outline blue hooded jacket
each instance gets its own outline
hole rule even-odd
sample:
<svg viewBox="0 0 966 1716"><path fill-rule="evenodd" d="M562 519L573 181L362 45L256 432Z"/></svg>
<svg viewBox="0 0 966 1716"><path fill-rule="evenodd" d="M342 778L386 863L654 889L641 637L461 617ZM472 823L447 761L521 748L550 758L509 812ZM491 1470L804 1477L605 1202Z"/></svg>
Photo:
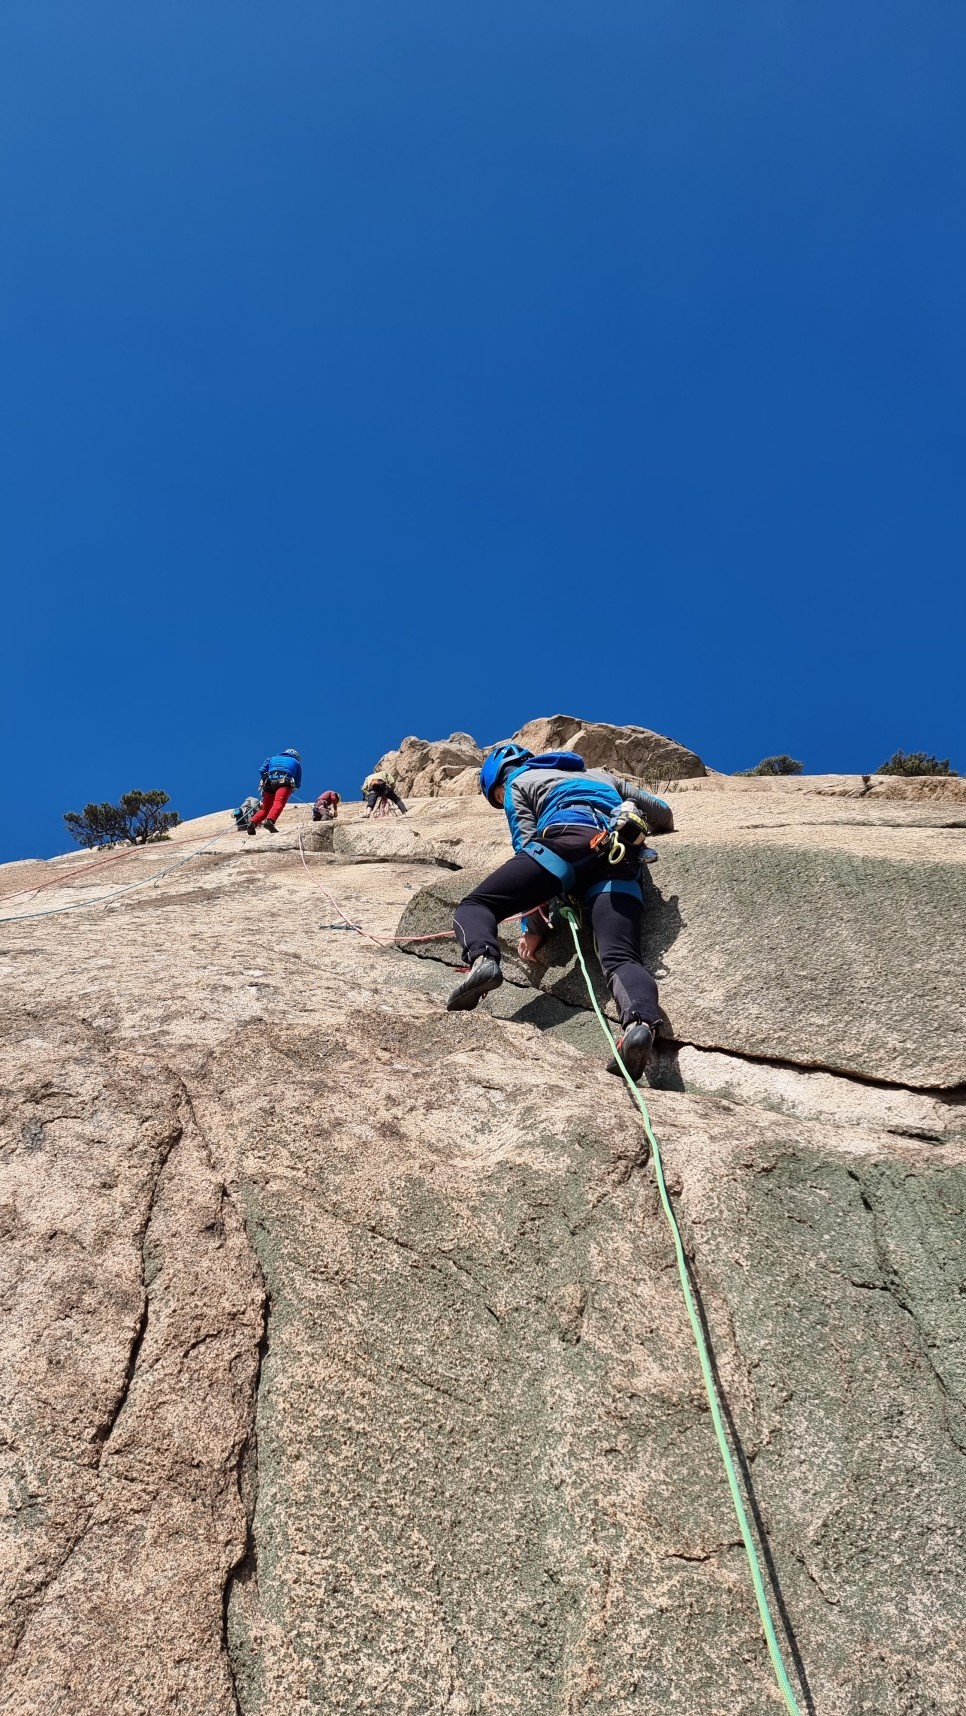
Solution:
<svg viewBox="0 0 966 1716"><path fill-rule="evenodd" d="M302 778L302 771L301 764L295 757L279 754L268 757L262 765L261 774L262 779L272 775L284 775L292 781L293 789L297 789L301 786Z"/></svg>

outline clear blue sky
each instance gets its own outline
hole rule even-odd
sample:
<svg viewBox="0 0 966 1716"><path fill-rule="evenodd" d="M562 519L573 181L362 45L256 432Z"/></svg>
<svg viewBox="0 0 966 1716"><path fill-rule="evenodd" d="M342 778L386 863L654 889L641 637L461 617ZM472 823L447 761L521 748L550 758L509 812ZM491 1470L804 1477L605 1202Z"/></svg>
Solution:
<svg viewBox="0 0 966 1716"><path fill-rule="evenodd" d="M895 748L935 750L966 771L963 681L966 321L966 9L954 0L580 0L82 0L7 0L0 23L3 675L6 800L0 857L64 849L61 812L136 786L164 786L184 816L240 801L267 749L300 747L309 788L353 791L375 756L410 732L434 738L459 727L489 742L536 714L563 711L657 727L728 771L786 749L814 770L870 770Z"/></svg>

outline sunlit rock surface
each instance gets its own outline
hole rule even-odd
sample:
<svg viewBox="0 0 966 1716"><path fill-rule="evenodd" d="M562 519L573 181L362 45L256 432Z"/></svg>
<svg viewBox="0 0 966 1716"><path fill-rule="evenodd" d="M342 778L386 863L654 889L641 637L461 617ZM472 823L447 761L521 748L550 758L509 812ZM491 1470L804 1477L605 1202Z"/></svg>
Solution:
<svg viewBox="0 0 966 1716"><path fill-rule="evenodd" d="M507 851L504 820L477 799L431 794L401 820L361 822L355 805L302 854L293 807L275 837L240 838L223 812L178 829L177 841L103 861L91 855L1 870L5 996L0 1157L1 1715L312 1716L340 1712L529 1716L770 1716L777 1700L639 1123L606 1058L563 942L537 985L508 951L506 985L473 1015L445 1014L454 944L392 941L446 929L450 900ZM767 1563L783 1645L802 1708L828 1716L960 1716L966 1701L962 1622L966 1504L966 1140L961 989L965 834L960 801L832 778L761 783L696 777L671 788L678 832L659 842L646 931L668 1021L649 1097ZM220 831L218 844L157 881L150 879Z"/></svg>

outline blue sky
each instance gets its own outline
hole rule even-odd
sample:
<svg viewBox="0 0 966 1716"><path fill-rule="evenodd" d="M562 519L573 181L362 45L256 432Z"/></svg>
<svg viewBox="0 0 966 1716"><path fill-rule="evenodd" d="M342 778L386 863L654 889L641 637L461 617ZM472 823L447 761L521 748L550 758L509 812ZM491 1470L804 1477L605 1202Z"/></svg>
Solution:
<svg viewBox="0 0 966 1716"><path fill-rule="evenodd" d="M408 732L435 738L459 727L488 742L542 712L637 722L677 736L726 771L786 749L814 770L871 770L894 748L935 750L966 771L962 682L966 336L966 11L950 2L718 0L492 0L484 7L446 0L138 0L9 0L0 23L0 172L5 751L9 801L0 858L63 850L62 812L135 786L164 786L184 816L240 801L267 749L299 747L309 788L354 791L373 759Z"/></svg>

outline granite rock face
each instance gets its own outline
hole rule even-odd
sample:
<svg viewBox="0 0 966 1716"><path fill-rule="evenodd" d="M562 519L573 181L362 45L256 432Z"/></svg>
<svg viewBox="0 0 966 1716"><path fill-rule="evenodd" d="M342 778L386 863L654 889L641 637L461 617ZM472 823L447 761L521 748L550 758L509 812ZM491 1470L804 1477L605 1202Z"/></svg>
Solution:
<svg viewBox="0 0 966 1716"><path fill-rule="evenodd" d="M473 1015L447 1015L453 942L399 943L397 933L445 933L450 899L506 853L505 822L477 799L432 795L404 820L361 823L354 805L300 854L294 812L273 841L238 838L225 812L177 831L185 855L217 834L217 845L158 880L173 850L126 851L95 871L78 858L0 870L0 972L9 1002L0 1038L0 1508L0 1716L349 1716L577 1716L769 1716L778 1702L641 1130L563 958L537 988L508 951L506 985ZM966 1685L961 1616L966 1566L966 1112L948 975L962 959L962 826L956 802L839 797L798 782L785 793L693 777L674 790L676 822L654 874L670 1038L655 1063L649 1097L795 1684L804 1710L835 1716L961 1716ZM733 979L768 1056L716 1035ZM928 1047L890 1037L890 994L923 1011Z"/></svg>
<svg viewBox="0 0 966 1716"><path fill-rule="evenodd" d="M251 1431L262 1319L262 1281L237 1209L230 1203L183 1086L151 1058L112 1051L70 1031L59 1038L7 1045L0 1165L4 1331L1 1341L4 1523L0 1703L4 1716L38 1716L53 1709L81 1716L144 1708L149 1688L155 1708L231 1713L237 1706L219 1625L225 1581L244 1550L247 1527L238 1478Z"/></svg>

